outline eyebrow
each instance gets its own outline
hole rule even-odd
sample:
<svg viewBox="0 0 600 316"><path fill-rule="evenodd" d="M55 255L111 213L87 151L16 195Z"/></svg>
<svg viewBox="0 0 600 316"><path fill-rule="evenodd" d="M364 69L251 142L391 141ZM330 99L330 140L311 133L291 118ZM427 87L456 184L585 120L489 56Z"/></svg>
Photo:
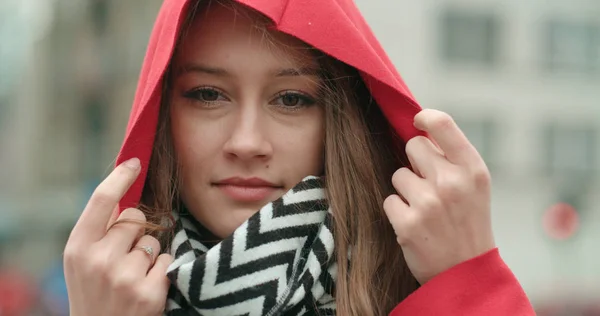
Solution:
<svg viewBox="0 0 600 316"><path fill-rule="evenodd" d="M177 72L177 76L185 75L186 74L192 72L208 74L210 75L226 77L231 75L226 69L220 68L210 67L205 65L197 64L187 64L187 65L180 67Z"/></svg>
<svg viewBox="0 0 600 316"><path fill-rule="evenodd" d="M277 71L276 72L275 76L278 77L284 77L305 76L318 76L320 72L316 69L312 67L302 67L300 68L291 68L281 69Z"/></svg>
<svg viewBox="0 0 600 316"><path fill-rule="evenodd" d="M224 68L213 67L201 64L194 63L183 66L177 71L177 77L191 72L202 73L215 76L222 77L231 77L235 76L231 72ZM299 68L288 68L278 69L272 72L275 77L286 77L309 76L319 76L319 72L316 68L312 67L301 67Z"/></svg>

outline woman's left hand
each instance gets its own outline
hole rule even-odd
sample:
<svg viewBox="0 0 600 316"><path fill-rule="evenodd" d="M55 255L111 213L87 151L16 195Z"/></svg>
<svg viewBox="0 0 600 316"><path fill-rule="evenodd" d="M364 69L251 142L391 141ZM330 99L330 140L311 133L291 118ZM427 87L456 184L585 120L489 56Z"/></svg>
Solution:
<svg viewBox="0 0 600 316"><path fill-rule="evenodd" d="M414 126L427 133L432 140L422 136L414 137L407 143L406 152L412 166L412 171L408 168L401 168L393 175L392 182L399 195L390 195L385 201L383 207L395 231L398 242L402 248L407 265L419 283L423 284L442 272L458 264L475 257L495 248L491 222L491 185L490 174L482 158L448 114L435 110L425 109L415 116Z"/></svg>

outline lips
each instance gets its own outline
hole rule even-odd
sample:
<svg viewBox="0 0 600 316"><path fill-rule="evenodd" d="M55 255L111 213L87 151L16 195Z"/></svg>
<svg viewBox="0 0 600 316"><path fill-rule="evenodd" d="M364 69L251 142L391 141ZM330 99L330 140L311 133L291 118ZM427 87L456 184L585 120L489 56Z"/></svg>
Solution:
<svg viewBox="0 0 600 316"><path fill-rule="evenodd" d="M245 178L235 177L219 181L214 185L217 187L226 195L232 199L239 202L256 202L263 201L274 194L278 190L282 189L282 187L260 178Z"/></svg>

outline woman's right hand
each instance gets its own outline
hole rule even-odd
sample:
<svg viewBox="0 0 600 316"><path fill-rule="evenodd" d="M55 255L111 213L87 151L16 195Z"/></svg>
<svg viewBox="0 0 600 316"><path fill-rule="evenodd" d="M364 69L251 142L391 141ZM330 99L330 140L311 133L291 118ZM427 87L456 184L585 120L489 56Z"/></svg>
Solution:
<svg viewBox="0 0 600 316"><path fill-rule="evenodd" d="M144 226L130 221L145 223L145 217L141 211L136 209L127 209L118 216L116 224L112 225L117 213L118 203L140 173L140 161L135 158L118 166L96 189L72 231L64 251L64 267L70 306L70 316L113 315L161 315L164 310L169 284L166 274L167 267L172 261L172 257L166 253L156 257L160 250L160 243L154 238L144 234ZM150 254L143 249L147 247L151 247Z"/></svg>

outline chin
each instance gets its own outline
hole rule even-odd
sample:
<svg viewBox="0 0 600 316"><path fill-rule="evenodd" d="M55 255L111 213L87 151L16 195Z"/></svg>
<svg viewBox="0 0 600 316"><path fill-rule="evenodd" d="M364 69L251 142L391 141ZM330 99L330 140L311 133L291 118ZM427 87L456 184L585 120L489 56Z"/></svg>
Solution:
<svg viewBox="0 0 600 316"><path fill-rule="evenodd" d="M251 217L260 210L257 208L238 208L231 211L226 224L222 226L224 228L220 231L227 236L231 235L234 231L238 228Z"/></svg>
<svg viewBox="0 0 600 316"><path fill-rule="evenodd" d="M261 206L256 208L248 208L250 207L244 208L240 208L234 211L238 215L234 216L240 221L240 225L245 221L255 214L260 211L260 210L264 205Z"/></svg>

